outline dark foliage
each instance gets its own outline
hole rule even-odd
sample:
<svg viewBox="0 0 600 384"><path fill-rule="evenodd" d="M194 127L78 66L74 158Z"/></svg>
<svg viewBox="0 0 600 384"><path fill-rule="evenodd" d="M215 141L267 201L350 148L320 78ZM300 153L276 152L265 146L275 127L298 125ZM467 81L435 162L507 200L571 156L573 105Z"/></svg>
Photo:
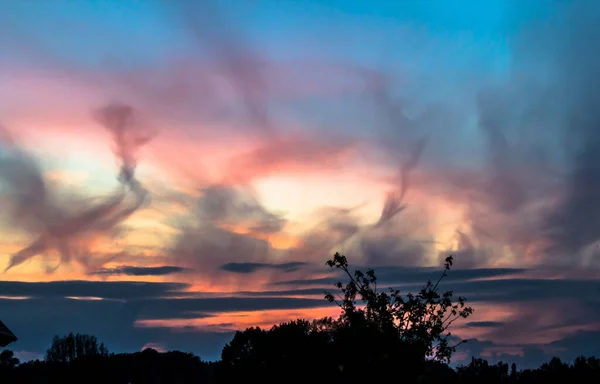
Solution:
<svg viewBox="0 0 600 384"><path fill-rule="evenodd" d="M8 369L1 368L1 383L112 383L118 384L137 383L211 383L215 382L213 363L202 362L199 357L192 354L175 351L160 353L152 349L145 349L144 351L135 353L109 354L78 357L68 362L36 361L27 362Z"/></svg>
<svg viewBox="0 0 600 384"><path fill-rule="evenodd" d="M95 336L69 333L69 334L63 337L55 336L50 347L47 351L45 360L51 363L57 363L68 364L84 358L90 358L99 356L102 357L107 355L108 351L104 344L99 342Z"/></svg>
<svg viewBox="0 0 600 384"><path fill-rule="evenodd" d="M577 359L571 364L555 358L535 370L518 371L516 366L504 363L490 364L481 358L473 358L469 364L453 369L448 366L456 345L450 345L449 326L458 319L467 317L473 312L462 297L454 299L452 291L438 292L439 283L447 274L452 264L452 257L446 259L445 269L436 284L428 281L419 293L402 295L396 290L378 291L376 275L372 270L351 272L344 256L337 254L327 263L330 267L341 269L349 279L347 284L338 283L339 294L326 293L326 299L340 306L341 313L338 319L327 318L310 321L297 320L277 325L268 330L253 327L236 333L232 340L223 348L221 361L215 363L203 362L195 355L175 351L163 353L150 349L135 353L113 354L92 335L72 334L54 338L44 361L37 360L20 364L11 350L0 352L0 383L227 383L258 381L264 383L279 383L336 382L345 383L386 382L433 384L510 383L578 383L597 382L600 378L600 360L594 357Z"/></svg>
<svg viewBox="0 0 600 384"><path fill-rule="evenodd" d="M326 293L326 299L337 304L342 309L342 313L336 324L339 329L359 337L358 333L370 340L383 339L376 342L377 350L389 356L392 360L397 361L401 356L404 360L410 355L422 362L429 357L442 362L450 362L451 356L458 344L450 346L449 341L451 334L448 330L452 323L461 318L466 318L473 312L472 308L465 305L466 299L462 297L453 300L453 291L447 291L441 294L438 290L439 285L452 266L453 259L450 255L445 261L445 269L435 284L430 281L416 294L409 293L402 295L400 291L392 289L379 292L377 288L377 279L373 270L369 269L364 273L357 269L353 274L349 270L346 257L336 253L333 259L327 262L328 267L342 269L350 280L344 287L340 281L335 285L344 295L338 299L331 293ZM357 295L361 298L364 308L357 308ZM393 341L394 345L385 345L384 340ZM375 356L375 360L381 361L384 356ZM402 356L398 355L399 350Z"/></svg>

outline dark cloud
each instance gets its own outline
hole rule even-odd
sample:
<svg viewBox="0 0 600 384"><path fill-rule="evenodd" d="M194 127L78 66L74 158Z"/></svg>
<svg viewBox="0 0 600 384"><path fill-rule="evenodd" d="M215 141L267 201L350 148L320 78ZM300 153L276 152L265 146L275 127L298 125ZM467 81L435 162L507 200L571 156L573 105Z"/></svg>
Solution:
<svg viewBox="0 0 600 384"><path fill-rule="evenodd" d="M275 309L295 309L321 307L331 305L324 300L287 298L211 297L185 297L185 285L172 283L106 282L67 281L46 283L0 282L0 296L12 296L12 299L0 298L0 311L2 319L20 339L12 347L16 350L43 353L55 334L65 334L69 332L82 332L96 335L115 351L138 351L149 342L159 343L170 349L194 352L206 359L218 359L222 347L233 335L218 327L206 328L184 327L173 329L158 325L154 327L138 327L135 322L143 320L196 319L207 318L219 312L246 311L261 311ZM24 296L32 297L28 299L17 299Z"/></svg>
<svg viewBox="0 0 600 384"><path fill-rule="evenodd" d="M600 356L600 331L581 331L577 331L570 335L562 339L551 342L550 345L562 349L559 353L564 358L571 360L579 356Z"/></svg>
<svg viewBox="0 0 600 384"><path fill-rule="evenodd" d="M241 295L254 296L263 296L267 297L272 296L276 297L287 296L308 296L319 295L323 296L325 289L323 288L308 288L304 289L277 290L259 291L241 291L237 293ZM328 290L331 287L327 287Z"/></svg>
<svg viewBox="0 0 600 384"><path fill-rule="evenodd" d="M136 328L133 323L142 320L178 319L202 319L218 312L311 308L330 305L323 299L298 299L285 296L322 295L324 290L319 288L269 292L241 292L225 297L194 297L202 294L183 296L186 285L177 283L91 282L72 281L45 283L0 282L0 296L14 296L14 299L0 299L0 310L3 314L3 320L20 338L15 349L42 352L54 333L73 331L95 333L116 350L136 350L149 341L160 342L168 347L203 353L215 358L227 337L196 329ZM517 332L548 332L575 325L588 326L599 320L597 295L600 290L600 283L594 280L580 280L504 279L515 271L509 270L464 270L462 277L467 281L453 281L451 286L457 294L466 295L470 301L506 303L515 307L515 316L505 321L476 321L465 324L465 328L478 328L490 331L493 340L501 340L505 335ZM535 358L549 358L549 352L536 353L530 352L544 346L470 341L468 352L476 356L490 349L496 351L530 348L527 359L494 352L493 358L528 364ZM566 349L572 355L580 349L581 336L573 335L551 345L562 349L561 356L567 356ZM182 333L188 335L193 341L212 340L211 346L195 346L183 337ZM64 296L97 297L105 300L68 299ZM399 287L406 291L418 288L420 284ZM30 299L16 299L23 296L33 297ZM494 275L502 279L489 280ZM563 310L568 302L568 314ZM547 319L554 319L551 326Z"/></svg>
<svg viewBox="0 0 600 384"><path fill-rule="evenodd" d="M577 302L583 303L596 302L596 298L600 291L600 283L596 280L552 279L503 278L499 279L492 279L469 281L464 281L445 279L440 285L441 290L451 289L458 295L464 296L475 306L479 303L509 304L514 303L537 303L541 305L555 305L551 302L568 301L577 295ZM403 285L392 285L393 288L406 292L415 292L422 287L423 283L413 283ZM326 284L323 282L313 282L317 285ZM600 316L596 315L600 321ZM329 282L334 280L326 280Z"/></svg>
<svg viewBox="0 0 600 384"><path fill-rule="evenodd" d="M0 281L0 295L4 296L48 298L55 298L71 296L74 297L92 297L108 299L127 300L131 299L180 295L184 294L183 290L188 287L186 284L176 283L132 282L110 282L76 281L34 282Z"/></svg>
<svg viewBox="0 0 600 384"><path fill-rule="evenodd" d="M235 273L247 274L255 272L262 269L271 269L280 270L284 272L292 272L296 271L307 264L303 262L288 262L286 263L277 264L257 263L228 263L221 266L222 270Z"/></svg>
<svg viewBox="0 0 600 384"><path fill-rule="evenodd" d="M411 220L411 226L402 226L395 223L387 222L388 229L382 231L380 226L376 231L370 231L362 234L358 251L362 256L364 262L374 266L378 266L395 263L399 263L410 266L414 266L423 264L424 259L431 249L432 241L421 241L413 236L418 229L417 225L413 226ZM411 216L405 216L401 219L409 220Z"/></svg>
<svg viewBox="0 0 600 384"><path fill-rule="evenodd" d="M294 309L329 305L324 300L276 298L248 298L224 296L220 297L209 297L205 294L185 292L189 285L178 283L130 282L109 282L69 281L34 283L0 281L0 296L11 297L28 297L36 299L89 298L96 298L146 305L150 308L165 308L164 314L171 310L172 315L181 312L199 311L208 312L235 311L245 311L275 309ZM28 300L15 300L11 299L6 302L19 302ZM103 300L82 300L87 302Z"/></svg>
<svg viewBox="0 0 600 384"><path fill-rule="evenodd" d="M458 365L466 363L467 365L470 361L472 356L475 357L481 357L483 352L488 348L494 345L494 343L487 340L469 339L467 343L464 343L458 346L457 352L466 354L466 358L461 361L454 360L453 363ZM455 342L459 342L458 338Z"/></svg>
<svg viewBox="0 0 600 384"><path fill-rule="evenodd" d="M225 261L248 262L257 262L268 259L273 254L273 249L268 241L256 238L249 235L237 233L217 227L205 222L198 222L189 226L184 227L177 238L175 244L170 251L173 259L176 264L190 267L207 280L220 278L217 273Z"/></svg>
<svg viewBox="0 0 600 384"><path fill-rule="evenodd" d="M496 212L513 213L527 201L527 197L525 187L518 178L519 174L518 169L519 164L515 162L515 154L504 130L511 129L513 106L507 95L490 92L482 92L477 99L479 114L479 126L484 136L487 147L487 177L484 182L482 191L485 195L487 205Z"/></svg>
<svg viewBox="0 0 600 384"><path fill-rule="evenodd" d="M390 104L389 95L380 94L376 99L379 103L383 103L384 109L390 116L392 122L395 140L394 151L399 143L407 147L406 151L407 155L400 160L400 166L398 178L398 187L396 191L389 192L386 197L379 221L374 225L377 227L381 226L388 222L399 213L405 209L403 202L408 191L411 185L411 175L418 165L421 157L427 145L427 141L423 138L410 140L410 136L415 134L409 131L415 129L416 124L412 121L404 116L402 112ZM382 93L386 88L377 88Z"/></svg>
<svg viewBox="0 0 600 384"><path fill-rule="evenodd" d="M500 327L504 325L505 324L501 322L491 321L481 321L479 322L470 322L465 324L465 327L486 328L491 328Z"/></svg>
<svg viewBox="0 0 600 384"><path fill-rule="evenodd" d="M550 11L548 19L532 21L521 26L510 40L511 60L506 81L499 85L481 89L477 99L478 125L487 145L486 177L460 181L465 198L470 200L470 217L473 222L472 253L479 253L478 263L485 262L496 255L485 250L485 246L497 248L507 246L518 255L536 255L537 261L574 265L593 263L598 253L586 250L600 239L599 225L600 221L600 172L598 155L600 148L600 115L597 108L600 98L595 90L600 86L597 71L600 61L588 48L600 43L600 20L596 5L591 2L545 2L545 11ZM468 183L478 185L473 189Z"/></svg>
<svg viewBox="0 0 600 384"><path fill-rule="evenodd" d="M600 83L597 73L600 63L598 56L591 53L589 47L596 46L600 43L600 17L595 4L583 1L570 4L563 10L564 15L556 27L545 29L546 34L541 44L536 44L534 53L550 60L554 91L561 96L565 112L563 118L564 128L561 139L565 140L565 151L567 155L569 171L560 201L546 219L545 226L550 234L551 245L548 251L555 259L570 259L579 254L587 247L600 239L600 129L600 113L597 107L600 103L600 96L597 91ZM532 40L538 37L535 32L531 36Z"/></svg>
<svg viewBox="0 0 600 384"><path fill-rule="evenodd" d="M113 268L103 268L90 274L109 276L118 275L141 276L161 276L175 274L185 272L188 270L182 267L172 266L144 267L129 266L126 265Z"/></svg>
<svg viewBox="0 0 600 384"><path fill-rule="evenodd" d="M361 70L372 100L386 121L378 139L394 164L398 164L398 173L393 182L393 189L386 194L380 216L376 223L363 229L357 242L356 251L362 255L363 262L376 265L386 264L392 261L401 262L406 265L417 265L422 263L428 252L427 241L417 240L410 236L418 230L424 230L423 226L415 225L417 222L406 216L406 196L412 186L412 176L420 162L428 143L427 137L423 136L423 131L428 122L428 113L424 113L412 118L407 117L405 112L406 106L401 102L394 99L391 90L392 84L382 73ZM399 221L404 223L411 222L411 225L400 226ZM401 212L403 216L398 220L394 220Z"/></svg>
<svg viewBox="0 0 600 384"><path fill-rule="evenodd" d="M442 272L441 268L425 267L379 266L375 270L379 283L386 284L423 284L428 280L438 279ZM483 268L479 269L456 269L451 271L445 279L445 281L459 281L516 275L524 273L527 270L515 268ZM314 279L294 280L281 281L272 283L276 286L285 285L299 286L316 285L333 285L343 277L342 273L336 277L330 277ZM359 266L355 268L363 270L367 267Z"/></svg>
<svg viewBox="0 0 600 384"><path fill-rule="evenodd" d="M223 225L243 227L252 233L275 233L280 232L285 224L285 220L280 216L265 209L254 195L248 188L222 185L212 185L201 190L202 194L197 204L198 219L210 222L216 225Z"/></svg>
<svg viewBox="0 0 600 384"><path fill-rule="evenodd" d="M175 264L191 268L206 280L219 279L222 265L228 262L239 263L270 263L269 259L276 253L267 237L282 231L286 222L283 217L266 209L257 199L251 188L243 185L232 185L212 184L199 189L201 194L193 204L190 211L181 224L176 227L178 233L168 251L169 255L168 259Z"/></svg>
<svg viewBox="0 0 600 384"><path fill-rule="evenodd" d="M360 235L363 228L356 214L356 210L361 206L348 207L350 208L327 207L320 209L317 216L317 222L305 232L301 234L297 246L286 251L285 254L286 258L294 260L302 259L325 263L328 256L332 254L337 249L351 246L350 243Z"/></svg>
<svg viewBox="0 0 600 384"><path fill-rule="evenodd" d="M488 280L464 282L451 282L451 288L456 292L468 297L470 301L487 302L524 302L564 300L577 296L579 300L592 300L597 296L600 291L600 283L596 280L552 279L526 279L528 278L514 279L508 279Z"/></svg>
<svg viewBox="0 0 600 384"><path fill-rule="evenodd" d="M597 302L597 296L600 292L600 284L599 280L551 279L507 278L515 272L511 271L507 273L496 273L497 280L489 277L478 277L475 273L453 278L451 272L440 285L441 290L451 289L458 295L465 296L470 302L483 303L509 304L514 303L538 303L542 305L552 305L552 301L568 300L576 296L579 303L586 306L593 307ZM328 278L274 282L272 286L288 285L293 286L316 286L320 288L306 288L283 290L278 290L250 293L254 295L277 296L317 295L326 290L330 290L337 281L343 280L343 276L339 278ZM420 289L429 277L432 281L440 274L421 274L421 276L405 280L401 286L401 280L394 279L392 284L389 280L377 278L381 288L391 287L405 293L414 292ZM593 317L600 320L600 313L592 313Z"/></svg>

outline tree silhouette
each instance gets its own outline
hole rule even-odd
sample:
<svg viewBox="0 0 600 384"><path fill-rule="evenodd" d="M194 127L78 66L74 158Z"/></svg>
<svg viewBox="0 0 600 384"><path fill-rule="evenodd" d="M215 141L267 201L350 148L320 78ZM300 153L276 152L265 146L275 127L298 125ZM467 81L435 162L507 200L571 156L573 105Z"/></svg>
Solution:
<svg viewBox="0 0 600 384"><path fill-rule="evenodd" d="M465 304L465 298L452 299L452 292L438 293L438 286L452 264L452 257L446 259L444 273L435 285L429 281L419 293L402 296L399 291L378 292L374 270L350 273L346 257L337 253L326 265L342 269L350 279L346 285L336 284L343 294L337 300L332 293L326 293L326 299L339 305L343 311L337 319L327 318L312 321L298 320L274 326L269 330L250 328L235 334L231 342L224 347L222 357L223 382L234 382L250 377L260 377L262 381L279 382L283 374L292 374L295 379L312 380L317 370L321 379L342 380L348 382L385 379L389 376L388 369L391 364L401 367L406 380L411 381L427 370L448 373L437 365L433 366L429 360L448 362L456 346L449 344L450 333L446 331L455 320L468 317L473 310ZM358 297L362 302L362 307L357 304Z"/></svg>
<svg viewBox="0 0 600 384"><path fill-rule="evenodd" d="M469 365L465 366L458 366L457 371L465 383L478 383L482 382L491 383L499 383L506 382L512 375L509 376L509 369L507 363L499 362L494 365L489 364L486 360L479 358L475 358L473 357ZM513 363L513 371L516 371L516 367Z"/></svg>
<svg viewBox="0 0 600 384"><path fill-rule="evenodd" d="M274 326L269 330L263 330L257 327L249 328L242 332L236 332L231 342L223 348L220 372L220 382L227 383L239 382L251 378L260 378L262 382L275 383L281 382L283 376L290 375L296 380L303 381L314 380L315 376L314 372L319 371L319 379L324 379L336 373L334 365L327 359L330 355L331 338L320 328L321 322L317 321L295 320Z"/></svg>
<svg viewBox="0 0 600 384"><path fill-rule="evenodd" d="M466 305L466 299L460 296L453 301L453 291L447 291L441 294L438 292L439 285L450 269L453 261L452 255L446 258L443 272L435 284L429 280L417 294L407 293L404 297L399 290L389 289L389 293L377 289L377 279L373 270L369 269L364 273L359 270L351 273L345 256L336 253L333 259L327 262L328 267L341 269L350 280L344 287L340 281L335 285L344 295L337 298L332 293L326 292L325 298L341 308L340 326L359 329L369 328L387 338L395 339L407 345L423 359L430 357L443 362L450 362L451 356L458 344L450 345L449 341L452 334L447 330L459 318L466 318L473 313L473 309ZM360 296L364 308L357 307L357 296ZM467 341L463 340L459 344Z"/></svg>
<svg viewBox="0 0 600 384"><path fill-rule="evenodd" d="M77 334L70 333L64 337L55 336L49 349L47 350L45 359L49 362L54 363L71 363L78 359L86 357L104 356L108 356L108 350L103 343L99 343L95 336L77 333Z"/></svg>
<svg viewBox="0 0 600 384"><path fill-rule="evenodd" d="M0 354L0 369L5 370L9 370L13 369L20 363L19 359L14 356L14 352L10 350L3 350Z"/></svg>
<svg viewBox="0 0 600 384"><path fill-rule="evenodd" d="M163 353L150 349L134 353L106 354L78 357L68 364L36 360L19 364L12 351L6 350L0 353L0 382L26 384L61 383L113 383L117 384L138 383L223 383L230 384L258 380L263 383L298 382L331 382L354 383L375 382L392 379L402 383L437 384L464 384L497 383L515 384L596 383L600 377L600 360L594 357L579 357L570 364L555 358L535 369L517 371L516 366L501 362L492 364L481 358L473 358L470 364L453 369L441 361L427 360L417 368L418 376L411 371L402 360L385 360L385 356L379 355L387 363L382 365L365 351L357 348L357 344L342 344L344 330L339 330L337 320L327 318L313 321L300 320L283 323L266 330L252 328L238 333L223 351L223 360L217 363L205 363L193 354L173 351ZM339 367L340 351L348 347L357 360L356 366Z"/></svg>

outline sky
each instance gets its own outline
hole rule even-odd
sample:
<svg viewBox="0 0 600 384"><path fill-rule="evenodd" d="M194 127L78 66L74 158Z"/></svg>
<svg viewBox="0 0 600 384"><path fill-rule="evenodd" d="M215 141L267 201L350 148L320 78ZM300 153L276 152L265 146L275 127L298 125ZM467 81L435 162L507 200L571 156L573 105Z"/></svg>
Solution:
<svg viewBox="0 0 600 384"><path fill-rule="evenodd" d="M568 359L580 355L600 354L600 247L600 56L593 54L600 43L600 7L595 1L437 0L376 1L340 0L118 1L5 0L0 3L0 266L0 318L20 339L10 347L24 360L41 357L54 335L72 331L94 334L114 352L137 351L148 346L194 352L207 361L217 359L233 331L256 325L264 327L296 318L314 318L339 314L322 296L341 277L324 265L339 250L354 267L373 267L381 283L410 292L437 276L447 255L454 255L454 268L443 287L468 298L476 313L452 329L456 336L471 340L456 353L456 363L475 356L533 366L555 355Z"/></svg>

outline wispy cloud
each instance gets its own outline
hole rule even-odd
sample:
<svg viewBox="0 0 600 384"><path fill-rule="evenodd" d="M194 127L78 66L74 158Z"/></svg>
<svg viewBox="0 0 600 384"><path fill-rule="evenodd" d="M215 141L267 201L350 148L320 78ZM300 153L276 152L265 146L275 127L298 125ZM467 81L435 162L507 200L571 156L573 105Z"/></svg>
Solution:
<svg viewBox="0 0 600 384"><path fill-rule="evenodd" d="M8 139L4 141L5 151L0 168L0 176L9 190L7 205L9 214L14 224L18 224L36 238L29 245L12 255L5 272L33 257L55 251L59 253L61 263L68 263L75 260L87 266L104 261L92 260L91 255L90 242L98 237L114 234L121 223L142 206L146 200L147 192L135 177L135 150L149 140L149 136L141 135L130 132L133 110L127 106L114 104L100 110L97 115L101 122L113 136L115 143L115 153L121 164L119 179L123 186L105 201L86 206L83 201L71 201L67 206L60 206L56 200L56 192L49 191L49 186L37 162L4 133ZM124 201L129 193L134 197L133 202Z"/></svg>
<svg viewBox="0 0 600 384"><path fill-rule="evenodd" d="M292 272L297 270L305 265L307 263L299 262L288 262L286 263L277 264L257 263L227 263L221 266L221 269L229 272L245 274L252 273L257 271L261 269L270 269L281 270L285 272Z"/></svg>
<svg viewBox="0 0 600 384"><path fill-rule="evenodd" d="M110 276L117 275L140 276L163 276L168 275L175 274L187 271L185 268L174 266L143 267L130 266L125 265L113 268L102 268L96 271L92 272L92 274L99 275L106 275Z"/></svg>

